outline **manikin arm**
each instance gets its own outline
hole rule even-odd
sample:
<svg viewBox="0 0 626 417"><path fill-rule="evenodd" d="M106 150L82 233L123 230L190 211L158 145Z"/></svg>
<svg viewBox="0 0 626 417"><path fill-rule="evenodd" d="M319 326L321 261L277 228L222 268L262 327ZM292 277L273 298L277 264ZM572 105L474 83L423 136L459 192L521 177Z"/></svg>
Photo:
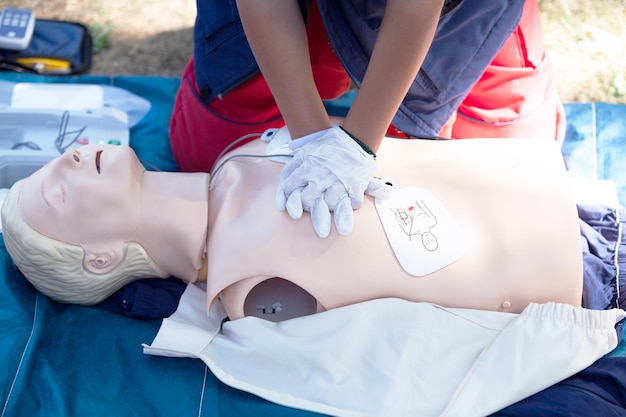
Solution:
<svg viewBox="0 0 626 417"><path fill-rule="evenodd" d="M372 149L377 150L388 127L411 83L415 78L430 46L442 7L443 0L388 0L372 57L360 89L343 125L347 131L362 141ZM297 138L330 127L330 122L314 83L308 51L305 25L296 1L281 1L237 0L240 15L251 47L293 137Z"/></svg>

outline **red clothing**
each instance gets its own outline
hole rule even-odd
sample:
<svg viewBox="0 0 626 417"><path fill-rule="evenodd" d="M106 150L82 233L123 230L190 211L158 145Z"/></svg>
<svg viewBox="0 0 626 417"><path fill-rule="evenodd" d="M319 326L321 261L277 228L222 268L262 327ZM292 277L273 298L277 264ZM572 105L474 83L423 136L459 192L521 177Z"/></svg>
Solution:
<svg viewBox="0 0 626 417"><path fill-rule="evenodd" d="M170 128L170 136L172 151L179 168L183 171L192 172L209 172L215 161L224 148L238 138L251 133L263 133L267 128L280 127L285 125L269 88L262 75L258 75L226 95L207 104L200 98L194 75L192 58L183 72L181 86L176 97ZM327 100L336 98L348 91L351 84L350 79L330 47L315 2L311 2L307 30L313 75L322 99Z"/></svg>
<svg viewBox="0 0 626 417"><path fill-rule="evenodd" d="M451 137L456 138L487 137L542 137L555 139L562 143L565 135L565 112L554 83L551 63L545 54L539 8L536 0L528 0L525 4L521 20L518 26L467 97L459 107L456 119L452 125Z"/></svg>

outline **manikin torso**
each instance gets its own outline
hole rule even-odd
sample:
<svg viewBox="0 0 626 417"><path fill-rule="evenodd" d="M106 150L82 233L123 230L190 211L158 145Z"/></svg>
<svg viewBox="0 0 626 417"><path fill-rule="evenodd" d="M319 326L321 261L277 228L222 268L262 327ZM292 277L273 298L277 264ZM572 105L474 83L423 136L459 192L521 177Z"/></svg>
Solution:
<svg viewBox="0 0 626 417"><path fill-rule="evenodd" d="M445 141L405 140L386 139L379 151L379 176L390 180L398 190L416 188L427 200L414 199L409 209L414 215L410 230L403 224L401 234L411 237L417 257L442 252L445 256L425 271L408 273L389 242L391 232L383 227L380 215L390 208L376 208L373 199L366 197L363 207L356 211L354 231L348 236L340 236L333 230L328 238L320 239L315 235L307 214L296 221L275 208L275 193L282 164L263 158L231 158L214 176L209 196L209 222L207 288L209 305L219 296L231 320L253 314L276 321L290 317L289 309L296 309L295 316L383 297L394 297L455 307L514 312L519 312L531 302L560 302L580 305L582 290L582 262L577 213L558 146L550 141L522 139ZM264 155L266 144L255 140L231 153ZM444 223L453 223L452 232L446 232ZM408 260L420 269L420 259Z"/></svg>

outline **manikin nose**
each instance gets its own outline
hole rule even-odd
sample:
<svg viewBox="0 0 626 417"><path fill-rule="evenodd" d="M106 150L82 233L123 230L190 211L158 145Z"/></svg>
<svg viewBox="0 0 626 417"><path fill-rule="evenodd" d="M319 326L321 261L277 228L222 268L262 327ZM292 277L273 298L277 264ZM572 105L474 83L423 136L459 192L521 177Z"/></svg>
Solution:
<svg viewBox="0 0 626 417"><path fill-rule="evenodd" d="M62 164L66 164L74 166L81 163L83 156L76 150L67 150L61 155L60 160L64 163Z"/></svg>

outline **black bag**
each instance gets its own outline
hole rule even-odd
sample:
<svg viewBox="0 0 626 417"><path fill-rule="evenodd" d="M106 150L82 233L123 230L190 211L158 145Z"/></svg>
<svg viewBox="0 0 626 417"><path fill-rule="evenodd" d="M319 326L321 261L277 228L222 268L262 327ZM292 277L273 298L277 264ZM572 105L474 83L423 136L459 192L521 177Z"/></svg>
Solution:
<svg viewBox="0 0 626 417"><path fill-rule="evenodd" d="M88 72L91 66L93 53L92 38L87 27L80 23L54 20L36 19L32 40L26 49L19 51L0 49L0 70L6 70L41 74L74 75Z"/></svg>

